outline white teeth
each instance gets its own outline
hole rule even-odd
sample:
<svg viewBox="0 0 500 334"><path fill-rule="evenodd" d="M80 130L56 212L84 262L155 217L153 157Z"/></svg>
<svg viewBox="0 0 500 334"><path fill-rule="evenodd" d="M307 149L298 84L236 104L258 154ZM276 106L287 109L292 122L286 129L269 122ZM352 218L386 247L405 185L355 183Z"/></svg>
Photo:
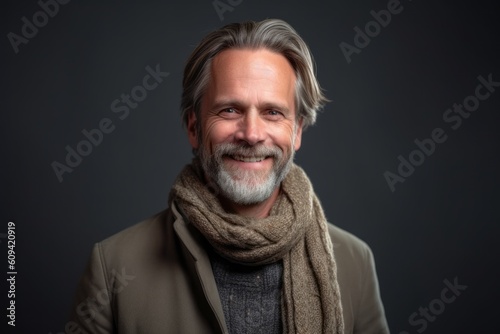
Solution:
<svg viewBox="0 0 500 334"><path fill-rule="evenodd" d="M237 155L231 157L233 158L233 159L244 162L259 162L265 159L265 157L249 157Z"/></svg>

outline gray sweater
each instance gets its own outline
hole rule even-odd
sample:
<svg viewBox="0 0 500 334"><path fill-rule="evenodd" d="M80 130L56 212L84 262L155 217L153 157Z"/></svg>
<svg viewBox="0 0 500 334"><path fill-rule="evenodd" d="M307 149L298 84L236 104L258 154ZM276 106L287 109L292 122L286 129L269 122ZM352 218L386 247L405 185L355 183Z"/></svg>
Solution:
<svg viewBox="0 0 500 334"><path fill-rule="evenodd" d="M235 333L239 334L254 333L277 334L282 333L281 314L281 294L283 266L281 261L261 266L247 266L232 263L213 253L210 256L213 272L223 309L225 320L229 333Z"/></svg>

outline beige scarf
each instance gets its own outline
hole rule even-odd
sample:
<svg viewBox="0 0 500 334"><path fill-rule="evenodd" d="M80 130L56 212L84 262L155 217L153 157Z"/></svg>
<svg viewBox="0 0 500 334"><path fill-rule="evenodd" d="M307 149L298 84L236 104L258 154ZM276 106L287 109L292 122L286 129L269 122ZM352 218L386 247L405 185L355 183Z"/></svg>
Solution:
<svg viewBox="0 0 500 334"><path fill-rule="evenodd" d="M172 189L169 201L175 201L193 225L199 230L218 253L229 260L237 263L249 265L259 265L283 260L283 287L282 302L284 333L343 333L343 318L332 243L328 232L326 220L320 203L305 172L295 164L282 183L281 192L268 217L261 219L249 218L226 212L215 195L203 180L199 164L195 159L193 164L186 166L177 179Z"/></svg>

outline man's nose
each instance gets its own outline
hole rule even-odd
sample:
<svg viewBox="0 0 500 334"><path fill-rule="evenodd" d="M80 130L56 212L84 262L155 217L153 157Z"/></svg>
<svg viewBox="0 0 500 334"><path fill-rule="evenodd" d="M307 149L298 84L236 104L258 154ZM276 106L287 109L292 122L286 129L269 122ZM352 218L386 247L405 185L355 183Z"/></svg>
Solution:
<svg viewBox="0 0 500 334"><path fill-rule="evenodd" d="M235 135L235 139L247 142L250 145L254 145L265 140L265 122L261 118L257 111L248 111L244 116L241 121L239 128Z"/></svg>

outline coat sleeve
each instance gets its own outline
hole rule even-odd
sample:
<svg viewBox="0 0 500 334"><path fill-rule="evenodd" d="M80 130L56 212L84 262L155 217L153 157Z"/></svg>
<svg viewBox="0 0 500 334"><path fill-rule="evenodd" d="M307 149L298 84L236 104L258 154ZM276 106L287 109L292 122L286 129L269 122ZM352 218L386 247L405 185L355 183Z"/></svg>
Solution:
<svg viewBox="0 0 500 334"><path fill-rule="evenodd" d="M363 276L361 290L361 297L355 318L354 329L354 333L373 334L383 334L390 333L385 315L384 308L381 299L373 254L369 247L366 247L364 257Z"/></svg>
<svg viewBox="0 0 500 334"><path fill-rule="evenodd" d="M94 247L84 273L79 282L71 312L70 320L67 324L65 333L102 334L114 333L114 329L112 312L113 298L113 272L109 274L105 265L100 245L98 242Z"/></svg>

